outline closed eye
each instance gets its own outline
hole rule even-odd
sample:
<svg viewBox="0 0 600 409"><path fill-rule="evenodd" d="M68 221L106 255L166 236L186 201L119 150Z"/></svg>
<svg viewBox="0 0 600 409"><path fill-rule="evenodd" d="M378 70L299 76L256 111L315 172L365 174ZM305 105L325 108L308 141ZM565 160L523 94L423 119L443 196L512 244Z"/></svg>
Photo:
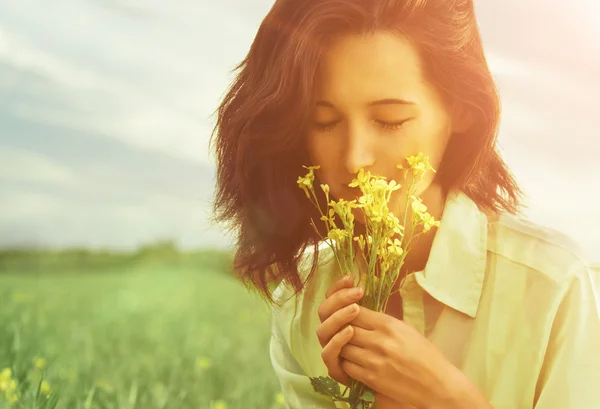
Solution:
<svg viewBox="0 0 600 409"><path fill-rule="evenodd" d="M396 130L400 128L403 124L409 120L410 119L406 119L406 120L390 122L375 120L374 122L378 123L381 126L385 129L390 130Z"/></svg>
<svg viewBox="0 0 600 409"><path fill-rule="evenodd" d="M324 132L327 131L332 130L340 121L341 120L337 120L335 121L326 122L324 123L314 122L313 125L316 130Z"/></svg>
<svg viewBox="0 0 600 409"><path fill-rule="evenodd" d="M408 121L413 118L405 119L405 120L390 122L378 120L373 121L383 128L387 130L396 130L400 128L404 123ZM341 122L341 120L337 120L333 121L320 123L318 122L314 122L313 125L316 130L324 132L332 130L337 124Z"/></svg>

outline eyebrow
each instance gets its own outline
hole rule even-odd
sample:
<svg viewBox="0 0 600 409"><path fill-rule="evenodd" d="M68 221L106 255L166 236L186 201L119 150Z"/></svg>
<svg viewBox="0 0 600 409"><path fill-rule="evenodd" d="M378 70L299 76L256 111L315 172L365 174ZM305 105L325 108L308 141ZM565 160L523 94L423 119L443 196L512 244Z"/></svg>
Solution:
<svg viewBox="0 0 600 409"><path fill-rule="evenodd" d="M368 103L369 106L392 105L415 105L414 102L402 99L390 98L376 100ZM320 106L332 108L336 108L333 104L327 101L323 100L316 101L316 106Z"/></svg>

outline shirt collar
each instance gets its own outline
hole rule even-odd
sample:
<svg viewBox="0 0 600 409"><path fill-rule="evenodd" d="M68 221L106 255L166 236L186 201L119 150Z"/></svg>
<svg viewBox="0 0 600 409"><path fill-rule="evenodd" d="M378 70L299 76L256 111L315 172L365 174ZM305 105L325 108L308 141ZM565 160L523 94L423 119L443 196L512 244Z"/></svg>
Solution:
<svg viewBox="0 0 600 409"><path fill-rule="evenodd" d="M457 190L451 190L447 196L440 223L433 241L429 257L424 270L414 273L417 283L434 298L456 310L475 318L481 296L486 268L487 244L487 216L464 192Z"/></svg>

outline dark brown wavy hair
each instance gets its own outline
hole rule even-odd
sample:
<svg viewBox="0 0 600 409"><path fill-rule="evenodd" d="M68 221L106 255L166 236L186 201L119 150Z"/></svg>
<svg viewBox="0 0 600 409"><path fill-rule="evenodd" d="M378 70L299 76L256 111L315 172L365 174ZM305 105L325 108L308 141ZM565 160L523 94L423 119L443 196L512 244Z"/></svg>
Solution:
<svg viewBox="0 0 600 409"><path fill-rule="evenodd" d="M423 60L427 76L445 98L469 108L475 121L467 132L452 135L436 176L446 191L453 189L463 190L482 210L498 213L504 211L515 214L519 212L522 193L498 151L496 144L500 113L499 96L487 64L471 0L277 0L261 25L246 57L235 69L236 77L216 112L217 121L209 143L215 147L217 162L217 182L213 213L213 222L229 224L229 231L234 230L237 238L233 269L248 289L255 290L273 305L272 288L283 279L298 293L306 285L298 271L298 262L308 246L313 246L316 257L306 280L310 279L317 266L319 236L310 224L310 219L319 220L317 211L296 184L297 177L306 173L301 165L310 165L304 137L309 125L315 89L315 77L324 48L332 36L375 32L381 30L395 33L408 39L417 47Z"/></svg>

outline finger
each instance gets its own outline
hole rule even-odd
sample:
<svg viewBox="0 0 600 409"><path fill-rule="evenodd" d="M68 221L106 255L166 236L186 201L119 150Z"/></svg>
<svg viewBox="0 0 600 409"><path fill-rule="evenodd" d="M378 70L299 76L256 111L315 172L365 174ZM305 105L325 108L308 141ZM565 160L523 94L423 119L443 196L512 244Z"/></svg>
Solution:
<svg viewBox="0 0 600 409"><path fill-rule="evenodd" d="M353 286L353 277L350 275L345 275L334 282L329 288L326 293L326 298L328 298L333 294L343 288L349 287Z"/></svg>
<svg viewBox="0 0 600 409"><path fill-rule="evenodd" d="M336 311L319 326L316 331L317 336L322 347L326 346L330 342L331 338L356 317L359 311L359 307L357 303L353 303Z"/></svg>
<svg viewBox="0 0 600 409"><path fill-rule="evenodd" d="M349 382L348 374L342 369L341 362L339 355L341 350L348 342L352 338L353 332L352 327L348 326L340 331L332 337L329 343L322 350L321 356L328 370L328 375L337 381L347 386Z"/></svg>
<svg viewBox="0 0 600 409"><path fill-rule="evenodd" d="M353 330L353 338L349 341L349 345L354 345L361 348L368 349L377 349L378 345L378 340L376 334L373 330L368 330L354 324L355 319L351 323Z"/></svg>
<svg viewBox="0 0 600 409"><path fill-rule="evenodd" d="M352 325L363 328L369 330L381 329L382 325L387 325L389 320L394 318L384 313L371 310L371 309L361 306L359 306L359 312L352 322Z"/></svg>
<svg viewBox="0 0 600 409"><path fill-rule="evenodd" d="M366 368L359 365L349 360L342 359L340 364L342 371L350 377L358 381L363 383L368 386L372 389L375 389L368 380L367 375L368 370Z"/></svg>
<svg viewBox="0 0 600 409"><path fill-rule="evenodd" d="M318 313L320 320L322 323L330 317L336 311L358 301L364 295L364 290L360 287L353 287L349 288L344 288L337 291L323 301L318 308Z"/></svg>
<svg viewBox="0 0 600 409"><path fill-rule="evenodd" d="M339 355L340 357L352 362L362 367L368 368L376 365L378 357L373 351L363 348L357 346L352 343L354 338L353 336L352 340L345 344L342 348Z"/></svg>

